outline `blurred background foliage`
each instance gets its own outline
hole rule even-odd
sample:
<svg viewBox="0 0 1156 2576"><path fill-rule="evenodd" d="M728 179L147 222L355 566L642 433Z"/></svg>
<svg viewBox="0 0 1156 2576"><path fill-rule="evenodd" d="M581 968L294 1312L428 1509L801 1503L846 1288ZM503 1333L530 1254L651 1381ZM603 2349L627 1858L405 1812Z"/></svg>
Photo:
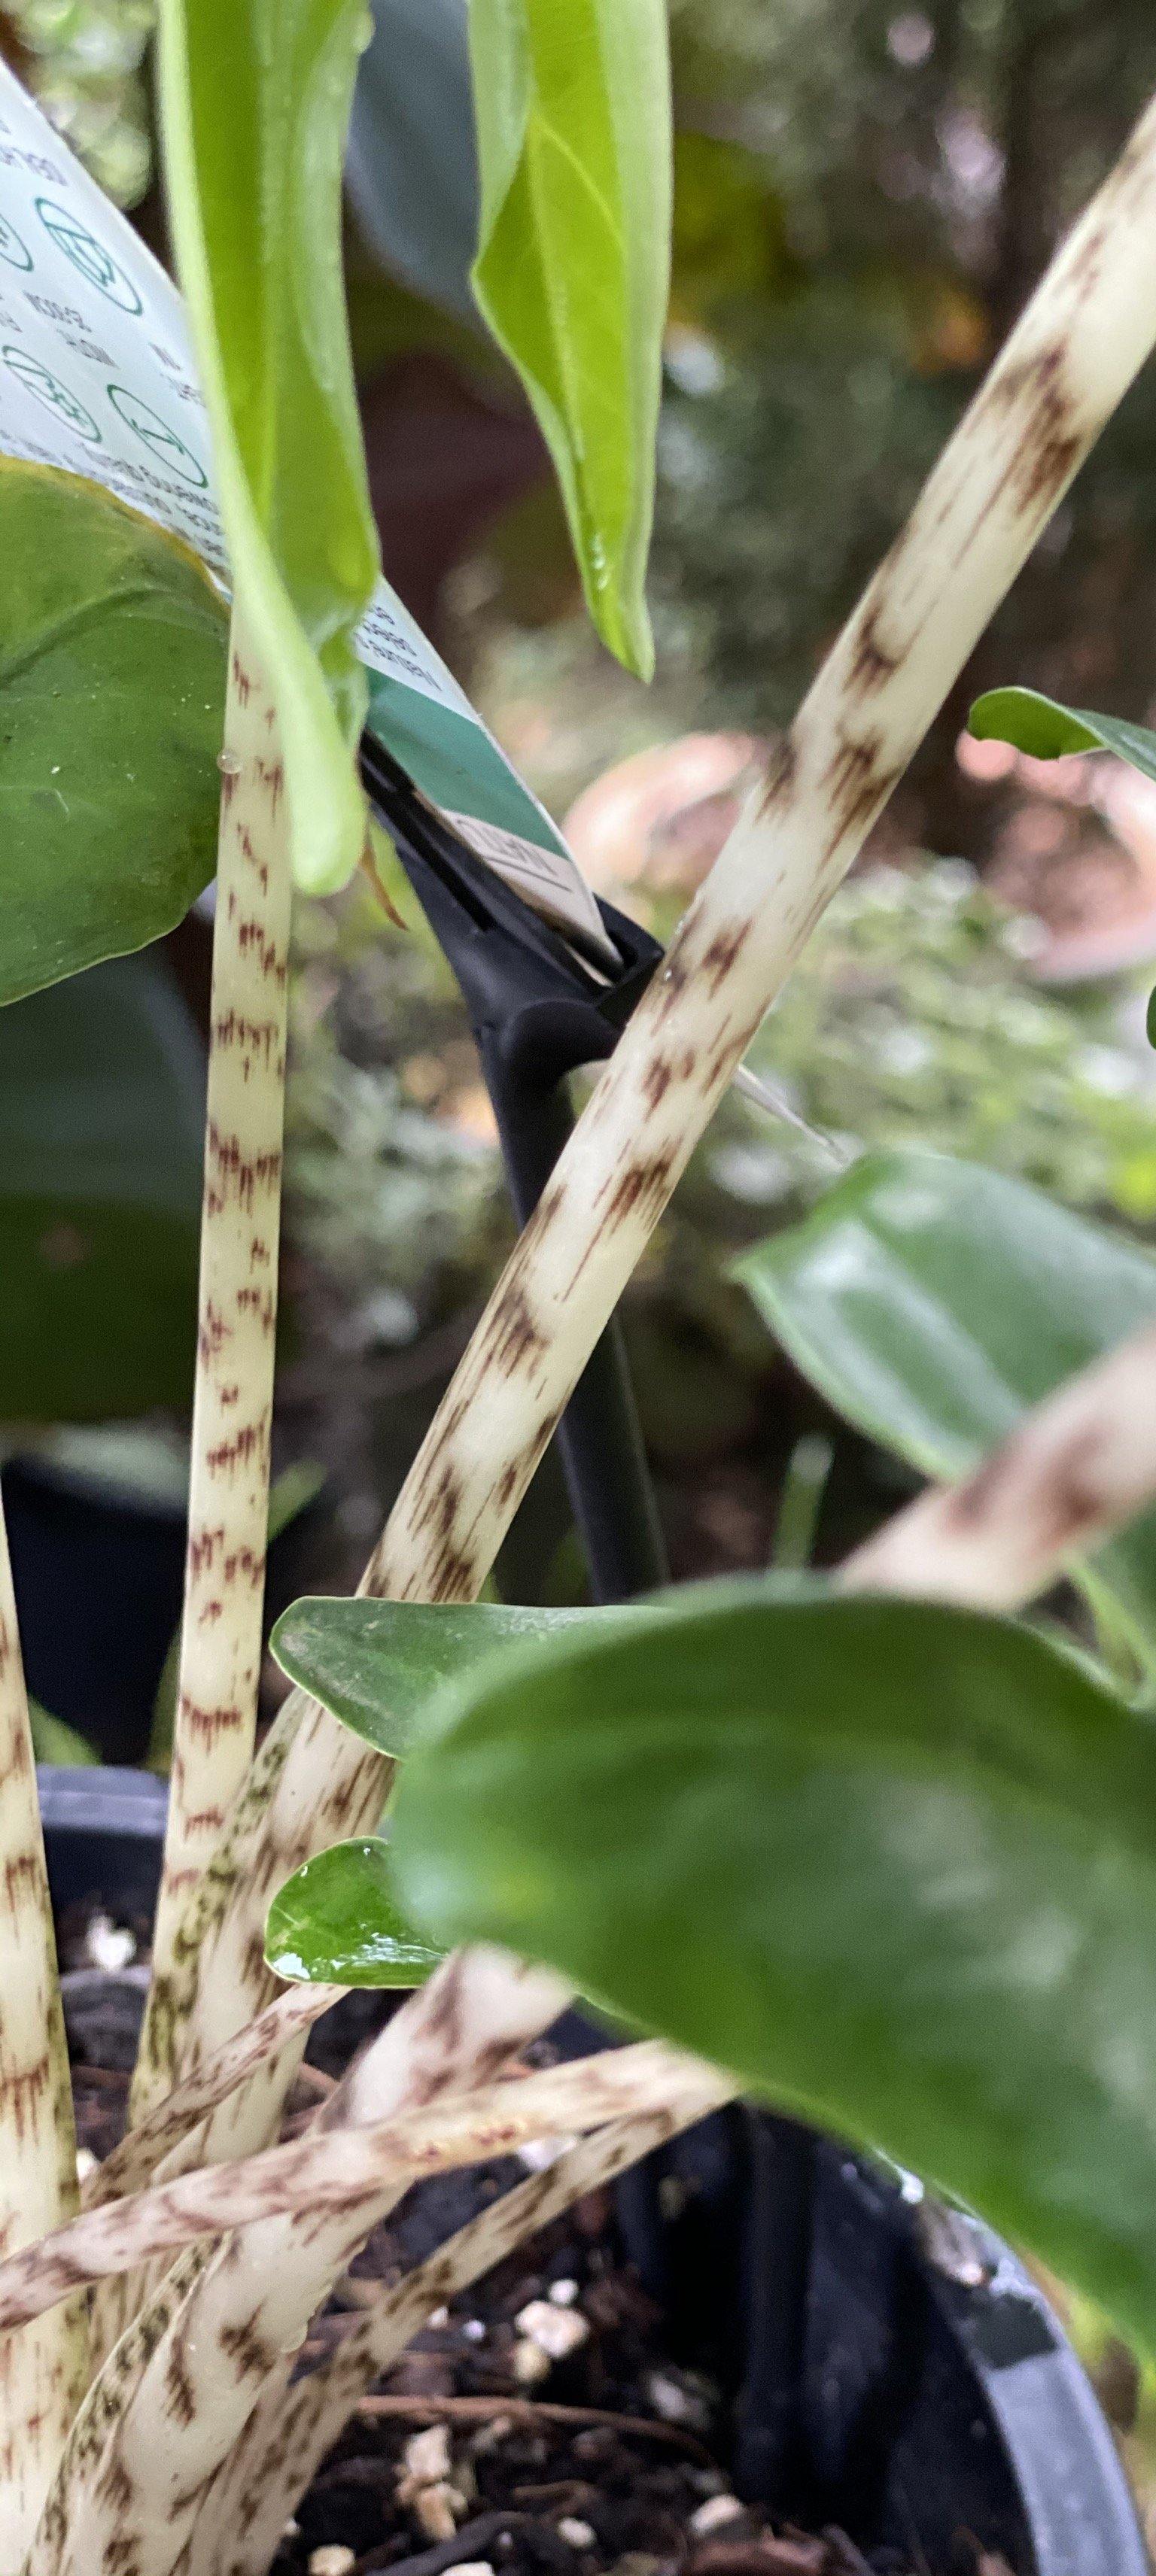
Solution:
<svg viewBox="0 0 1156 2576"><path fill-rule="evenodd" d="M481 333L468 288L477 193L465 48L466 0L375 0L348 159L347 279L371 480L387 574L471 690L599 885L665 937L732 820L741 783L793 706L1069 221L1113 160L1156 77L1153 0L670 0L677 116L675 243L652 591L660 676L645 693L590 639L544 451L514 382ZM905 1470L834 1420L788 1365L728 1274L736 1251L803 1212L862 1148L917 1141L992 1164L1156 1242L1156 1115L1141 1012L1156 949L1156 793L1101 767L959 757L970 695L1011 678L1142 719L1156 698L1156 370L1147 370L1036 551L751 1053L790 1111L775 1119L732 1096L719 1112L629 1293L625 1323L675 1574L843 1553L909 1489ZM349 1586L466 1340L511 1231L489 1105L454 984L392 873L400 930L361 887L298 918L277 1462L317 1461L327 1480L292 1578L295 1589ZM180 1591L182 1393L190 1370L195 1174L155 1189L174 1286L151 1297L146 1349L127 1346L112 1232L50 1165L64 1112L54 1012L23 1005L8 1091L0 1048L0 1127L19 1126L23 1160L0 1204L0 1328L12 1381L37 1386L36 1423L8 1422L5 1494L53 1606L58 1519L75 1586L76 1512L103 1509L122 1564L124 1515L168 1570L141 1588L161 1606L138 1680L147 1721ZM0 46L103 186L166 256L147 75L154 0L2 0ZM208 926L195 918L151 960L157 996L138 998L138 1030L101 1021L106 1098L142 1091L163 1028L172 1119L196 1093L208 1005ZM583 1587L558 1481L547 1459L498 1567L506 1598L573 1600ZM1073 2320L1147 2493L1156 2456L1156 2392L1094 2317ZM45 1660L45 1751L60 1718L99 1733L90 1685ZM101 1571L74 1617L105 1680L115 1658L103 1615L116 1590ZM67 1381L35 1374L73 1314ZM160 1235L148 1188L133 1181L132 1223ZM17 1255L44 1292L12 1301ZM136 1410L130 1438L90 1418ZM89 1429L53 1430L53 1412L89 1415Z"/></svg>
<svg viewBox="0 0 1156 2576"><path fill-rule="evenodd" d="M154 0L12 0L0 15L0 42L53 122L117 205L136 208L147 198L155 171L146 60L154 21Z"/></svg>
<svg viewBox="0 0 1156 2576"><path fill-rule="evenodd" d="M740 784L794 704L1068 220L1112 160L1156 74L1156 18L1139 0L670 0L677 117L675 251L653 584L661 669L647 693L591 640L542 446L513 380L480 329L467 286L477 194L463 0L374 0L348 162L347 280L371 478L387 574L465 680L600 887L666 934L733 817ZM1148 371L1041 546L754 1050L801 1125L729 1101L719 1115L630 1294L629 1325L646 1425L680 1570L766 1557L785 1471L799 1438L830 1431L726 1276L735 1249L800 1212L858 1149L916 1138L1016 1171L1146 1237L1156 1230L1156 1130L1134 984L1156 941L1156 811L1073 777L960 761L956 744L971 687L1010 676L1142 716L1156 691L1156 379ZM333 1578L346 1580L396 1486L510 1233L492 1121L454 986L397 883L403 934L361 892L300 912L289 1133L288 1337L279 1437L286 1454L317 1454L331 1474ZM52 118L164 255L147 80L152 0L5 0L0 38ZM816 1543L828 1555L893 1500L896 1470L839 1434ZM523 1586L574 1583L545 1480L517 1561ZM155 966L205 1030L208 927L192 920ZM69 1292L83 1298L87 1239L77 1228Z"/></svg>

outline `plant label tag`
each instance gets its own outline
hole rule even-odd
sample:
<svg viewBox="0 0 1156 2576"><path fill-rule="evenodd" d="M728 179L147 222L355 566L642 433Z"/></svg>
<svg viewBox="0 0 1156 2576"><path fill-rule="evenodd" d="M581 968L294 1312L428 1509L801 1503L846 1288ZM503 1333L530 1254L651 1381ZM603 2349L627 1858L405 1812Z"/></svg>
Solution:
<svg viewBox="0 0 1156 2576"><path fill-rule="evenodd" d="M0 62L0 453L89 478L185 540L227 590L228 566L213 490L209 434L181 297L157 262L49 125L7 66ZM592 896L554 824L511 765L456 681L388 585L382 580L356 639L370 687L369 727L466 843L540 913L587 948L613 956Z"/></svg>

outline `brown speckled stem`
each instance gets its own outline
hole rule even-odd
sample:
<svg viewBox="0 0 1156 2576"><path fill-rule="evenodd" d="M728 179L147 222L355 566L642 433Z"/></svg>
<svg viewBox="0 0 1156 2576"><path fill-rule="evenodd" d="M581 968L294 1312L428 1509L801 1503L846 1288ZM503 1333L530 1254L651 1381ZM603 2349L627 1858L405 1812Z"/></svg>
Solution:
<svg viewBox="0 0 1156 2576"><path fill-rule="evenodd" d="M568 1396L743 1051L989 619L1156 338L1156 105L1051 267L807 697L790 735L684 920L659 977L637 1010L489 1304L409 1476L361 1588L392 1597L448 1601L476 1594ZM205 1888L193 2049L213 2047L268 1995L258 1930L274 1889L318 1847L373 1826L383 1791L385 1764L298 1693L280 1717Z"/></svg>
<svg viewBox="0 0 1156 2576"><path fill-rule="evenodd" d="M201 1244L198 1344L192 1434L188 1545L169 1809L149 2002L132 2096L131 2117L141 2120L169 2090L180 2054L183 2021L172 1978L183 1914L252 1761L261 1658L280 1223L290 895L288 824L275 707L239 611L234 611L223 751Z"/></svg>
<svg viewBox="0 0 1156 2576"><path fill-rule="evenodd" d="M9 2256L69 2219L77 2206L76 2147L70 2082L32 1744L3 1511L0 1505L0 1998L0 2255ZM84 2386L87 2339L81 2311L62 2309L17 2335L0 2335L0 2570L7 2576L23 2561Z"/></svg>
<svg viewBox="0 0 1156 2576"><path fill-rule="evenodd" d="M1156 1329L1155 1325L1135 1335L1038 1405L968 1478L952 1487L923 1494L848 1560L841 1579L857 1590L877 1589L998 1610L1013 1609L1055 1583L1075 1555L1085 1553L1150 1503L1156 1490Z"/></svg>

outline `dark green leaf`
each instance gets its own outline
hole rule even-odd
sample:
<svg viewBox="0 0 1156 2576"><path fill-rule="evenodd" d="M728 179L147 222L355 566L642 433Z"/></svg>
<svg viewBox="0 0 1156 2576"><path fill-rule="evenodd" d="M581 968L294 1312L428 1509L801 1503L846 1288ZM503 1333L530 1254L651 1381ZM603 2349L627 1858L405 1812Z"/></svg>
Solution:
<svg viewBox="0 0 1156 2576"><path fill-rule="evenodd" d="M195 1346L204 1064L182 1001L156 959L126 957L0 1011L0 1420L33 1423L101 1420L188 1404Z"/></svg>
<svg viewBox="0 0 1156 2576"><path fill-rule="evenodd" d="M1156 780L1156 732L1131 722L1085 710L1073 710L1028 688L1008 687L987 692L973 704L969 718L969 731L978 739L1000 739L1035 757L1046 760L1089 751L1111 751L1150 778Z"/></svg>
<svg viewBox="0 0 1156 2576"><path fill-rule="evenodd" d="M341 261L341 170L354 77L370 27L363 0L218 0L170 0L161 13L160 90L170 217L212 431L215 475L238 595L277 699L298 882L317 893L342 884L361 858L366 812L353 763L368 696L352 640L375 583L379 562L351 364Z"/></svg>
<svg viewBox="0 0 1156 2576"><path fill-rule="evenodd" d="M266 1958L272 1971L288 1981L331 1983L355 1987L415 1987L436 1968L445 1952L416 1935L400 1913L393 1894L389 1844L379 1839L365 1838L334 1846L303 1866L281 1889L270 1908L266 1933Z"/></svg>
<svg viewBox="0 0 1156 2576"><path fill-rule="evenodd" d="M592 617L605 642L630 667L648 677L654 663L644 582L653 508L654 452L669 279L672 157L666 8L657 0L471 0L470 32L481 181L480 244L472 281L483 316L521 376L555 463Z"/></svg>
<svg viewBox="0 0 1156 2576"><path fill-rule="evenodd" d="M827 1194L809 1218L745 1255L737 1271L796 1364L847 1419L931 1477L948 1481L968 1471L1039 1399L1156 1315L1156 1267L1143 1252L1056 1204L1027 1184L961 1161L914 1149L865 1157ZM1076 1571L1094 1604L1123 1628L1143 1663L1156 1666L1156 1514L1148 1513Z"/></svg>
<svg viewBox="0 0 1156 2576"><path fill-rule="evenodd" d="M1060 1650L1021 1626L957 1610L834 1594L799 1577L697 1588L680 1595L661 1624L639 1618L600 1638L579 1632L488 1666L450 1692L401 1779L393 1846L399 1899L443 1940L488 1938L555 1965L602 2002L725 2065L776 2101L880 2149L975 2207L1094 2297L1152 2352L1156 2334L1156 1730Z"/></svg>
<svg viewBox="0 0 1156 2576"><path fill-rule="evenodd" d="M405 1755L438 1687L472 1668L480 1658L513 1644L541 1641L576 1625L604 1625L622 1615L615 1610L521 1608L485 1603L464 1607L319 1597L299 1600L283 1614L271 1633L271 1648L283 1670L357 1734L391 1757Z"/></svg>
<svg viewBox="0 0 1156 2576"><path fill-rule="evenodd" d="M103 959L141 947L178 923L214 871L219 783L216 765L224 699L226 612L202 569L178 540L80 478L4 458L0 460L0 799L0 1003L28 993Z"/></svg>

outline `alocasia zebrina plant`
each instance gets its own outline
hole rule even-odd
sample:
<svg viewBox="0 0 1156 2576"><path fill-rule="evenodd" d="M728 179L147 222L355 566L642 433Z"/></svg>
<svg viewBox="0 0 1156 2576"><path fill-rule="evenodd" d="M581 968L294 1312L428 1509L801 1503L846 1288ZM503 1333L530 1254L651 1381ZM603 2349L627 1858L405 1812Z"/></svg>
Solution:
<svg viewBox="0 0 1156 2576"><path fill-rule="evenodd" d="M1141 1721L1065 1648L977 1613L1029 1602L1156 1488L1151 1334L1100 1361L959 1490L927 1498L845 1571L839 1588L907 1596L863 1603L795 1590L629 1613L594 1634L578 1624L509 1667L486 1651L411 1754L395 1820L405 1890L435 1948L449 1932L501 1933L559 1970L482 1943L436 1964L329 2103L316 2133L288 2149L266 2149L313 2005L333 1986L278 1999L262 1954L268 1902L293 1871L341 1839L366 1853L390 1779L398 1642L382 1692L382 1717L357 1735L300 1690L247 1770L232 1820L209 1852L176 1855L192 1900L173 1904L138 2102L152 2102L76 2230L31 2249L16 2158L0 2318L67 2317L52 2304L77 2278L127 2277L97 2311L97 2378L73 2425L27 2557L29 2576L260 2576L321 2452L396 2347L516 2227L638 2155L744 2077L904 2142L1094 2277L1131 2315L1147 2284L1136 2194L1151 2176L1147 2072L1115 2056L1103 2015L1125 1895L1146 1904ZM461 1621L595 1341L761 1016L963 662L1156 337L1156 278L1144 253L1156 212L1156 109L1076 227L822 673L645 996L479 1328L368 1569L364 1590ZM195 307L237 559L218 906L219 1119L210 1110L205 1279L243 1208L259 1209L234 1309L203 1300L203 1455L243 1494L237 1596L259 1590L276 1216L279 1009L289 834L312 810L314 780L292 793L285 728L297 703L340 769L340 792L318 822L318 883L355 861L359 793L352 773L356 681L338 654L305 671L302 641L329 645L354 616L361 557L334 559L329 625L308 580L294 610L295 509L325 501L303 448L277 434L279 299L334 273L334 242L298 238L301 173L270 166L271 138L310 131L335 149L355 38L338 4L233 16L163 0L166 112L176 217ZM486 293L520 315L518 269L593 293L572 250L587 236L539 199L571 91L584 120L564 136L603 198L634 113L639 170L653 160L655 102L608 89L630 40L661 47L658 0L625 0L613 35L605 10L514 0L475 31L508 40L517 120L500 124L508 187L489 198ZM488 2214L446 2248L435 2291L427 2277L386 2295L332 2358L298 2384L293 2368L309 2319L422 2157L427 2167L513 2140L534 2120L596 2131L530 2209ZM621 640L640 657L637 576L649 463L646 400L622 377L580 532L593 588L622 581ZM587 1979L626 2008L731 2059L726 2073L647 2042L501 2095L493 2079ZM1083 2166L1069 2177L1052 2129L1036 2163L1025 2131L1025 2071L1043 2084L1064 2005L1079 2011L1077 2149L1103 2149L1121 2194L1098 2225ZM796 1911L759 1902L782 1816L847 1878L826 1948ZM941 1853L952 1821L958 1875L941 1885L924 2017L916 1959L890 2004L870 1975L932 1906L920 1821ZM205 115L233 72L222 125L287 219L236 227L219 201L238 164L225 165ZM604 1682L622 1723L568 1742L565 1672ZM200 1708L242 1771L252 1674ZM870 1631L881 1681L848 1747L841 1699ZM861 1916L861 1952L845 1972L842 2077L821 2016ZM568 439L600 437L584 365L557 414ZM759 1645L789 1644L795 1697L768 1702ZM553 1841L568 1778L580 1827L555 1902ZM632 1892L612 1800L650 1836ZM261 374L254 380L236 334L238 280L246 276ZM41 1923L27 1800L15 1860L29 1863L25 1934ZM193 1497L194 1578L225 1523ZM921 1685L950 1649L945 1741ZM1033 1867L1015 1882L1006 1815L1036 1832ZM698 1931L688 1813L712 1857ZM736 1748L744 1735L760 1794L735 1816ZM1145 1972L1132 1965L1121 2029L1131 2040L1145 2013ZM624 1936L617 1960L591 1927L595 1887ZM664 208L623 185L618 221L641 227ZM36 2524L35 2478L13 2491L11 2532ZM260 955L262 1004L241 1003L242 955ZM190 1591L189 1649L222 1593ZM316 177L318 222L337 219L331 164ZM71 2367L66 2323L50 2349L62 2393ZM1086 1759L1094 1726L1108 1757L1094 1792ZM43 2482L67 2407L58 2405L35 2475ZM12 2425L35 2393L31 2371L14 2387ZM666 252L646 243L638 272L655 281ZM193 60L203 26L217 30L216 61ZM45 1980L45 2062L60 2065ZM158 2288L148 2264L185 2247ZM991 1940L986 1888L1012 1951Z"/></svg>

